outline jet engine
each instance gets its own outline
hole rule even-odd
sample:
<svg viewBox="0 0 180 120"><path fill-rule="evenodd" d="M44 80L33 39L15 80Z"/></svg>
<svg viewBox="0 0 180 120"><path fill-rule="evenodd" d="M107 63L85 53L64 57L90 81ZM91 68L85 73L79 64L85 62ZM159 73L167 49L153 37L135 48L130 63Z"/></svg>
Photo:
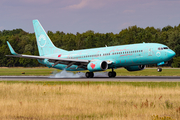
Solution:
<svg viewBox="0 0 180 120"><path fill-rule="evenodd" d="M108 67L108 65L106 61L102 61L98 60L97 61L93 61L91 62L87 65L87 69L91 72L98 71L103 71L107 69Z"/></svg>
<svg viewBox="0 0 180 120"><path fill-rule="evenodd" d="M129 71L135 71L144 70L146 66L147 65L140 65L136 66L129 66L124 68L127 69Z"/></svg>

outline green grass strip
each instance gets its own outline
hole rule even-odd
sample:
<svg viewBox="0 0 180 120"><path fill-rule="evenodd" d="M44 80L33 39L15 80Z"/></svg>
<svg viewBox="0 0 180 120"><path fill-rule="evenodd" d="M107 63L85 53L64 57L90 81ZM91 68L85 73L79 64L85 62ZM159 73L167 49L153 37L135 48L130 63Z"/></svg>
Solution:
<svg viewBox="0 0 180 120"><path fill-rule="evenodd" d="M72 81L0 81L0 83L13 84L19 83L26 84L31 84L46 85L73 85L71 84L76 85L121 85L119 86L124 85L129 85L137 87L148 87L152 88L159 87L178 87L180 86L180 82L113 82L115 81L111 82L107 81L106 82L86 81L80 82L82 81L76 81L78 82Z"/></svg>
<svg viewBox="0 0 180 120"><path fill-rule="evenodd" d="M0 68L0 76L25 76L23 75L28 76L50 76L52 72L57 71L55 72L59 72L62 70L58 70L53 68L20 68L16 67L18 68ZM138 71L130 72L123 68L119 68L121 69L117 69L113 70L116 71L118 77L119 76L180 76L180 69L172 68L163 68L162 72L157 72L157 69L155 68L148 68L144 70ZM112 70L108 69L107 72ZM81 72L85 72L87 71L83 71ZM77 72L72 72L75 73Z"/></svg>

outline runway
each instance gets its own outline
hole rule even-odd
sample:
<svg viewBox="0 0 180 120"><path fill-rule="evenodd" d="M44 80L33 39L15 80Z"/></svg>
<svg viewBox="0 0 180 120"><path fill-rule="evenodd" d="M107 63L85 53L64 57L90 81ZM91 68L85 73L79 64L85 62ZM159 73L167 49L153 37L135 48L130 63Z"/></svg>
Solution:
<svg viewBox="0 0 180 120"><path fill-rule="evenodd" d="M84 77L80 78L51 78L48 76L0 76L0 81L121 81L125 82L123 81L131 82L129 81L140 82L180 82L180 76L118 76L114 78L104 77L85 78Z"/></svg>

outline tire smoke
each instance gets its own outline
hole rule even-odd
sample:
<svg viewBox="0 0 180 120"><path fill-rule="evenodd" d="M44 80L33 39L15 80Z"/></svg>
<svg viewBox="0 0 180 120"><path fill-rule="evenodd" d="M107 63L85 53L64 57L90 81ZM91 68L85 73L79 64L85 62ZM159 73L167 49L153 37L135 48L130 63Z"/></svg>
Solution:
<svg viewBox="0 0 180 120"><path fill-rule="evenodd" d="M49 78L86 78L85 75L85 73L81 72L74 73L72 72L68 72L64 70L60 72L54 71L53 71L52 75L49 76ZM94 72L94 77L108 77L108 72Z"/></svg>

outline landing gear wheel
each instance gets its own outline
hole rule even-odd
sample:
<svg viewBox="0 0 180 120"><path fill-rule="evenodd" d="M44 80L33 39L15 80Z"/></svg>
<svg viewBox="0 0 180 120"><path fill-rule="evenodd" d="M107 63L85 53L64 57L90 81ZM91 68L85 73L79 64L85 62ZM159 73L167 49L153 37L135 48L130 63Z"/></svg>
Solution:
<svg viewBox="0 0 180 120"><path fill-rule="evenodd" d="M88 78L93 78L94 77L94 73L92 72L86 72L85 76Z"/></svg>
<svg viewBox="0 0 180 120"><path fill-rule="evenodd" d="M90 72L90 78L93 78L94 77L94 73L92 72Z"/></svg>
<svg viewBox="0 0 180 120"><path fill-rule="evenodd" d="M114 72L109 72L108 75L110 78L115 77L116 77L116 72L112 71Z"/></svg>
<svg viewBox="0 0 180 120"><path fill-rule="evenodd" d="M108 76L111 78L113 76L112 72L108 72Z"/></svg>
<svg viewBox="0 0 180 120"><path fill-rule="evenodd" d="M113 77L116 77L116 72L113 72Z"/></svg>
<svg viewBox="0 0 180 120"><path fill-rule="evenodd" d="M157 68L157 71L160 72L162 71L162 68Z"/></svg>

